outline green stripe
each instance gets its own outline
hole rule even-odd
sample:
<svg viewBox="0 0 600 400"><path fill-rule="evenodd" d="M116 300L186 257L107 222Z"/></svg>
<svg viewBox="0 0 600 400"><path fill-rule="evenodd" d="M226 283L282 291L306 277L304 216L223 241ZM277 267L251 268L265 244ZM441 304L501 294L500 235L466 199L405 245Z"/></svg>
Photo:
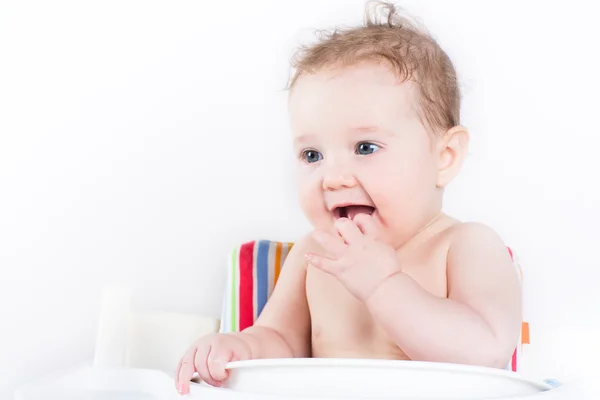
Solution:
<svg viewBox="0 0 600 400"><path fill-rule="evenodd" d="M232 276L231 285L231 322L230 331L235 333L238 329L237 318L237 286L236 288L238 266L237 257L238 249L239 248L235 247L232 253L231 264L231 278Z"/></svg>

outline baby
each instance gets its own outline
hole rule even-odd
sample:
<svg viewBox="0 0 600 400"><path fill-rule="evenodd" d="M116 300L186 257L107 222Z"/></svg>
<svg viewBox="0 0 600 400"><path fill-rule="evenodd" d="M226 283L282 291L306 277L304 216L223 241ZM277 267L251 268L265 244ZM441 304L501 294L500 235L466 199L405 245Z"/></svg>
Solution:
<svg viewBox="0 0 600 400"><path fill-rule="evenodd" d="M505 244L491 228L478 223L463 223L441 212L444 189L458 173L468 150L469 134L459 121L460 97L455 70L449 58L433 39L397 12L393 5L384 3L368 8L365 26L337 31L299 52L293 63L296 72L290 84L289 109L297 167L297 181L302 209L315 230L296 242L286 260L274 292L254 325L238 333L208 335L195 342L181 360L175 377L179 393L187 393L194 371L210 385L219 386L229 376L224 364L233 360L300 357L367 358L445 362L505 368L519 340L521 317L520 283ZM385 22L377 23L376 12L382 12Z"/></svg>

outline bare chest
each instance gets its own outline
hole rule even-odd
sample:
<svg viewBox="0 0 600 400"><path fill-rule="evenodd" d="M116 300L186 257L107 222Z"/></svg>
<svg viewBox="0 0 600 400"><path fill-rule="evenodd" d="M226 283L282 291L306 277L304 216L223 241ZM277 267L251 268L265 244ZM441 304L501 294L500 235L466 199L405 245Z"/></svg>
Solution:
<svg viewBox="0 0 600 400"><path fill-rule="evenodd" d="M338 356L342 353L355 357L394 358L405 358L401 350L390 341L385 333L373 319L365 305L348 292L336 278L317 269L309 267L306 280L306 292L311 318L311 335L314 351L322 356ZM398 255L404 272L418 282L424 289L437 296L447 297L446 266L446 252L438 246L430 246ZM375 269L377 265L369 266Z"/></svg>

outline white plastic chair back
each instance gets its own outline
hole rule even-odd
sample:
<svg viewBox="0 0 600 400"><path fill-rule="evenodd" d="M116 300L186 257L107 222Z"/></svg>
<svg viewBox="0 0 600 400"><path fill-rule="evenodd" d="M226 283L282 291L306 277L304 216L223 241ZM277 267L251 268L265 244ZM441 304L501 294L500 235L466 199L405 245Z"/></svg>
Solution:
<svg viewBox="0 0 600 400"><path fill-rule="evenodd" d="M218 319L198 315L160 312L135 312L131 306L131 289L121 286L111 286L104 291L98 328L93 366L120 366L161 370L170 373L174 373L180 358L193 341L204 335L218 331L219 323Z"/></svg>

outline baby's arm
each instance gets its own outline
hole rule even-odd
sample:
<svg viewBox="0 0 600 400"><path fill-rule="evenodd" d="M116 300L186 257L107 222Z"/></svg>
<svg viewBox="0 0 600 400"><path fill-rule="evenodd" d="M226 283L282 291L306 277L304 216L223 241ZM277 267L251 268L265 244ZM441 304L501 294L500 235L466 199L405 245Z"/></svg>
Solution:
<svg viewBox="0 0 600 400"><path fill-rule="evenodd" d="M419 360L468 364L502 368L507 365L517 343L522 319L521 312L521 293L519 280L506 247L492 230L480 224L464 224L458 227L449 249L447 265L448 298L434 297L406 274L396 274L383 283L367 301L367 305L374 316L387 332L411 359Z"/></svg>
<svg viewBox="0 0 600 400"><path fill-rule="evenodd" d="M246 329L239 334L249 345L253 359L265 358L309 357L311 352L310 343L310 317L307 303L305 286L306 276L306 262L304 255L311 239L307 237L298 241L292 248L286 259L273 292L263 310L253 326Z"/></svg>
<svg viewBox="0 0 600 400"><path fill-rule="evenodd" d="M179 362L175 379L176 388L182 395L189 392L190 381L195 371L205 381L212 385L220 386L229 376L225 366L229 361L266 358L303 357L310 355L310 323L309 312L305 294L306 264L303 255L307 250L306 246L309 242L305 239L298 242L292 249L286 260L272 295L254 325L240 332L207 335L194 342Z"/></svg>

